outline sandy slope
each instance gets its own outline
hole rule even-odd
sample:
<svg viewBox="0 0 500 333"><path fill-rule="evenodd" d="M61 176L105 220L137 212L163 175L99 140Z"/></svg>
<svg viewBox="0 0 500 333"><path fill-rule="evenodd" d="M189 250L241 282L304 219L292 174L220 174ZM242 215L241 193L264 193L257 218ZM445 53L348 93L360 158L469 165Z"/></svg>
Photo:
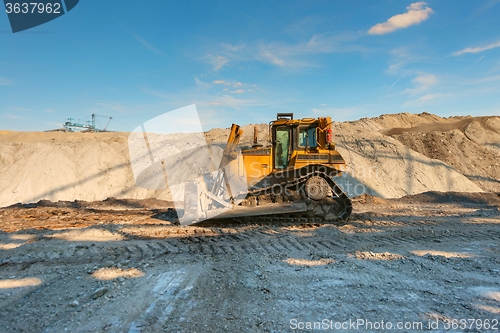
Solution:
<svg viewBox="0 0 500 333"><path fill-rule="evenodd" d="M355 122L335 123L337 147L348 163L348 173L339 181L352 196L364 192L388 198L429 191L456 191L461 192L500 191L500 165L498 158L500 147L500 117L471 118L463 117L443 118L428 114L413 115L404 113L369 119L365 118ZM186 175L186 164L176 167L178 162L163 145L164 139L152 139L152 145L156 145L155 155L151 157L156 164L144 173L141 184L146 186L136 186L133 169L130 162L130 151L138 152L146 159L150 158L146 149L130 150L128 133L63 133L59 132L41 133L0 131L0 207L20 202L35 202L42 199L56 200L102 200L108 197L127 198L147 198L172 199L165 186L161 160L171 171L170 180ZM207 141L221 145L226 141L229 129L214 129L207 133ZM242 145L251 146L254 125L243 126L244 134ZM208 169L217 166L222 147L216 145L202 158L207 159L211 155L216 162ZM188 164L198 171L201 165L199 155L191 152L188 157ZM171 141L172 149L183 149L191 144L187 138ZM267 124L258 125L260 142L265 144L267 139Z"/></svg>
<svg viewBox="0 0 500 333"><path fill-rule="evenodd" d="M0 176L0 206L4 206L19 202L35 202L42 199L57 200L73 200L77 199L90 200L101 200L111 196L118 197L140 198L152 195L157 195L161 197L161 193L135 187L134 179L131 170L127 146L127 133L41 133L1 132L0 137L0 164L2 172Z"/></svg>
<svg viewBox="0 0 500 333"><path fill-rule="evenodd" d="M373 188L372 194L390 197L395 197L406 194L413 194L429 190L452 191L485 191L500 192L500 117L456 117L444 118L426 113L416 115L407 113L392 115L385 115L375 118L339 124L339 149L343 154L362 155L348 158L354 170L364 165L380 166L382 177L360 177L364 183ZM390 181L396 181L402 186L398 189L384 186L384 178ZM390 159L398 160L391 164ZM360 157L364 163L357 161Z"/></svg>
<svg viewBox="0 0 500 333"><path fill-rule="evenodd" d="M475 117L458 119L446 126L435 127L439 124L425 124L409 129L393 129L389 134L414 150L419 152L428 157L441 160L450 165L485 190L500 192L500 143L500 117Z"/></svg>

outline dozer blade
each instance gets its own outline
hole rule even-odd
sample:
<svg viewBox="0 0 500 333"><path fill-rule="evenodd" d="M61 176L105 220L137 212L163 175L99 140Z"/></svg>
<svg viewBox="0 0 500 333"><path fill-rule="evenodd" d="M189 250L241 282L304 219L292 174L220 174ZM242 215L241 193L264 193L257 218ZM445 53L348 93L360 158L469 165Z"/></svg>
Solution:
<svg viewBox="0 0 500 333"><path fill-rule="evenodd" d="M303 212L307 211L307 207L305 203L301 202L302 203L277 204L273 204L258 206L249 207L247 206L236 206L233 208L224 212L223 214L213 216L212 218L217 219L244 217L278 214L282 214L298 212Z"/></svg>

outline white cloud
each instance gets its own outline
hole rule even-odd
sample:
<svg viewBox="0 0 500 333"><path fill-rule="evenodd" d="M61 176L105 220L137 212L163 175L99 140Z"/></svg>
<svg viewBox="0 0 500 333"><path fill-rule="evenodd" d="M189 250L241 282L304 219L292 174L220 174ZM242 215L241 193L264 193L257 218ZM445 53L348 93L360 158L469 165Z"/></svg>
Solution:
<svg viewBox="0 0 500 333"><path fill-rule="evenodd" d="M421 74L412 81L426 88L434 84L438 81L436 76L433 74Z"/></svg>
<svg viewBox="0 0 500 333"><path fill-rule="evenodd" d="M229 59L227 57L219 55L215 55L209 54L210 55L206 55L203 59L211 65L212 65L213 69L213 70L217 71L219 70L226 65L229 61Z"/></svg>
<svg viewBox="0 0 500 333"><path fill-rule="evenodd" d="M316 31L324 25L329 23L329 18L319 15L313 15L315 16L310 15L310 16L305 17L299 21L286 25L283 31L284 32L290 35L307 35L312 32Z"/></svg>
<svg viewBox="0 0 500 333"><path fill-rule="evenodd" d="M285 66L290 65L290 63L286 63L285 60L280 58L276 55L272 53L268 50L262 50L260 54L264 60L268 60L267 61L265 61L278 66Z"/></svg>
<svg viewBox="0 0 500 333"><path fill-rule="evenodd" d="M185 91L174 93L164 93L164 92L148 88L143 88L142 91L147 94L161 98L164 101L160 104L161 108L169 107L173 108L177 108L182 105L195 104L199 110L217 110L219 113L222 109L218 107L228 107L239 110L242 107L267 106L272 102L258 99L247 99L237 98L238 95L230 94L229 91L216 93L210 90L203 89L201 90L197 87L194 89L190 89Z"/></svg>
<svg viewBox="0 0 500 333"><path fill-rule="evenodd" d="M194 79L195 83L199 88L206 89L210 89L211 85L210 83L205 82L201 80L196 77Z"/></svg>
<svg viewBox="0 0 500 333"><path fill-rule="evenodd" d="M402 14L398 14L393 16L389 18L387 22L377 24L369 29L367 33L374 35L380 35L389 33L399 29L406 28L412 25L419 24L419 23L428 19L429 15L435 12L424 2L417 2L411 4L407 8L407 12Z"/></svg>
<svg viewBox="0 0 500 333"><path fill-rule="evenodd" d="M0 86L10 85L12 82L12 81L6 78L2 77L0 77Z"/></svg>
<svg viewBox="0 0 500 333"><path fill-rule="evenodd" d="M216 71L230 62L234 62L257 61L282 67L303 67L318 66L314 62L307 59L307 56L315 54L328 53L353 52L365 51L367 48L351 43L361 36L357 33L345 33L338 35L333 35L323 34L313 35L308 39L303 39L292 43L288 43L277 41L257 41L247 44L233 45L226 43L220 43L216 49L210 51L208 55L202 58L202 60L212 65Z"/></svg>
<svg viewBox="0 0 500 333"><path fill-rule="evenodd" d="M426 91L433 86L438 82L438 78L433 74L423 73L425 74L421 74L413 79L412 81L415 85L415 87L413 88L409 88L404 91L406 93L415 94L422 93Z"/></svg>
<svg viewBox="0 0 500 333"><path fill-rule="evenodd" d="M417 107L428 102L437 98L445 97L447 95L440 93L430 93L420 97L417 99L407 101L404 103L404 107Z"/></svg>
<svg viewBox="0 0 500 333"><path fill-rule="evenodd" d="M150 50L156 53L161 55L165 55L164 53L153 46L146 41L137 34L136 33L132 33L132 35L134 38L135 39L145 47Z"/></svg>
<svg viewBox="0 0 500 333"><path fill-rule="evenodd" d="M475 16L481 15L483 13L488 11L493 7L500 3L500 0L486 0L484 4L475 10L474 15Z"/></svg>
<svg viewBox="0 0 500 333"><path fill-rule="evenodd" d="M477 53L495 48L500 47L500 41L497 41L497 42L489 44L484 46L478 47L473 47L475 48L470 47L463 49L452 54L455 56L464 55L462 54L471 53Z"/></svg>
<svg viewBox="0 0 500 333"><path fill-rule="evenodd" d="M17 120L24 119L26 118L18 115L14 115L9 113L5 113L1 115L0 114L0 118L12 120Z"/></svg>
<svg viewBox="0 0 500 333"><path fill-rule="evenodd" d="M223 80L217 80L213 81L213 84L220 85L228 86L232 86L234 87L236 86L235 83L233 83L229 81Z"/></svg>
<svg viewBox="0 0 500 333"><path fill-rule="evenodd" d="M390 64L386 72L390 74L399 74L407 64L413 57L410 51L407 47L402 46L391 50L390 52L391 58Z"/></svg>
<svg viewBox="0 0 500 333"><path fill-rule="evenodd" d="M500 81L500 75L493 75L495 76L490 76L472 80L468 81L468 83L475 85L487 83L496 82Z"/></svg>
<svg viewBox="0 0 500 333"><path fill-rule="evenodd" d="M477 82L480 83L486 83L500 81L500 75L497 75L493 76L483 77L483 78L478 80Z"/></svg>
<svg viewBox="0 0 500 333"><path fill-rule="evenodd" d="M234 91L230 91L231 93L236 94L240 94L246 92L244 90L240 89Z"/></svg>
<svg viewBox="0 0 500 333"><path fill-rule="evenodd" d="M16 111L33 111L33 110L25 108L17 107L10 107L9 110Z"/></svg>
<svg viewBox="0 0 500 333"><path fill-rule="evenodd" d="M142 91L148 94L159 98L168 100L172 99L172 96L168 94L155 90L154 90L147 88L143 88Z"/></svg>
<svg viewBox="0 0 500 333"><path fill-rule="evenodd" d="M214 98L213 98L209 101L208 102L209 105L224 106L230 107L236 109L240 109L241 106L249 106L262 105L262 103L258 101L254 100L242 99L236 98L228 95L224 95L222 96L218 96Z"/></svg>
<svg viewBox="0 0 500 333"><path fill-rule="evenodd" d="M237 81L239 82L234 82L223 80L216 80L212 82L212 83L216 85L230 86L234 88L240 88L245 86L249 86L250 85L248 84L244 83ZM256 83L255 85L254 83L252 86L251 84L250 86L257 87ZM228 90L227 88L223 90Z"/></svg>
<svg viewBox="0 0 500 333"><path fill-rule="evenodd" d="M258 52L256 56L257 60L282 67L301 67L316 66L311 62L302 60L305 56L324 53L336 53L358 51L362 51L365 49L360 46L346 43L357 38L355 35L349 34L337 35L339 36L319 35L314 35L307 41L291 44L276 42L259 43L257 46Z"/></svg>
<svg viewBox="0 0 500 333"><path fill-rule="evenodd" d="M413 99L405 101L403 105L405 107L418 107L431 101L432 100L442 97L447 96L446 94L435 92L431 90L439 83L439 79L436 75L428 73L417 72L415 77L411 81L413 86L404 90L403 93L413 96Z"/></svg>
<svg viewBox="0 0 500 333"><path fill-rule="evenodd" d="M433 94L427 94L419 98L419 102L420 100L422 104L423 103L439 97L441 97L444 95L439 93L435 93Z"/></svg>
<svg viewBox="0 0 500 333"><path fill-rule="evenodd" d="M385 72L392 75L402 75L410 70L404 68L408 65L408 64L435 61L432 57L422 52L423 51L422 47L418 47L418 45L411 46L403 46L390 50L390 57L388 69Z"/></svg>

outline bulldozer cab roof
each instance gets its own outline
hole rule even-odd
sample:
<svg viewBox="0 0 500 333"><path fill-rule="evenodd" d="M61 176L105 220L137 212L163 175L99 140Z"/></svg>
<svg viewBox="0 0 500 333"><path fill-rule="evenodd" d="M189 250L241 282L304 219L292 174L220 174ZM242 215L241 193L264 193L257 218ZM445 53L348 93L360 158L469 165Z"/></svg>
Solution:
<svg viewBox="0 0 500 333"><path fill-rule="evenodd" d="M271 122L272 127L276 126L285 125L291 126L308 125L318 125L321 119L325 119L327 124L331 122L330 117L311 118L293 119L293 113L278 113L277 115L277 119Z"/></svg>

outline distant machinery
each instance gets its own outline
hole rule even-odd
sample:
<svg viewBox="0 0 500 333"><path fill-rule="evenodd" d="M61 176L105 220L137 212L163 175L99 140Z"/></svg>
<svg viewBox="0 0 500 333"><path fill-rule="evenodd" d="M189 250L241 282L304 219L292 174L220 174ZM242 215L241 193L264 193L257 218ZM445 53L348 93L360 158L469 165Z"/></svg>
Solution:
<svg viewBox="0 0 500 333"><path fill-rule="evenodd" d="M92 114L91 121L87 121L85 124L79 123L74 122L74 118L69 118L67 122L63 125L66 130L70 132L77 131L86 131L103 132L107 132L107 127L111 121L112 117L105 116L94 114ZM99 118L107 119L107 123L103 126Z"/></svg>

